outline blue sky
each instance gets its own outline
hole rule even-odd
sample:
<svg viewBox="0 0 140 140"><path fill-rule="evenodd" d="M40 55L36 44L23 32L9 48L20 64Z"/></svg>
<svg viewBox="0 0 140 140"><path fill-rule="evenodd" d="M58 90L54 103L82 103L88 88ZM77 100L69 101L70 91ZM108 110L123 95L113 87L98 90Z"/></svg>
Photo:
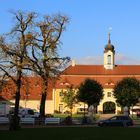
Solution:
<svg viewBox="0 0 140 140"><path fill-rule="evenodd" d="M63 34L61 38L62 43L63 43L60 49L61 56L69 56L74 59L79 63L90 64L101 64L103 61L103 52L105 44L107 44L108 36L108 31L109 27L112 27L111 36L111 43L115 46L116 54L116 64L140 64L140 7L140 0L1 0L0 9L0 34L8 32L13 25L12 20L12 16L8 11L13 10L34 11L44 15L47 14L54 14L59 13L67 15L70 19L70 21L65 32Z"/></svg>

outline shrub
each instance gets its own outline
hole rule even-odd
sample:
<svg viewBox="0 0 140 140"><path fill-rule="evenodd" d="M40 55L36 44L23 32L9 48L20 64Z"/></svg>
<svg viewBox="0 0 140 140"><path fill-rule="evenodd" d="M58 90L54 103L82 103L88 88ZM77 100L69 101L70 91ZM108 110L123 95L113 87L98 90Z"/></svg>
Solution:
<svg viewBox="0 0 140 140"><path fill-rule="evenodd" d="M64 120L63 123L67 125L71 125L72 123L72 117L71 116L67 116Z"/></svg>
<svg viewBox="0 0 140 140"><path fill-rule="evenodd" d="M55 110L54 109L54 113L59 114L60 112L61 111Z"/></svg>

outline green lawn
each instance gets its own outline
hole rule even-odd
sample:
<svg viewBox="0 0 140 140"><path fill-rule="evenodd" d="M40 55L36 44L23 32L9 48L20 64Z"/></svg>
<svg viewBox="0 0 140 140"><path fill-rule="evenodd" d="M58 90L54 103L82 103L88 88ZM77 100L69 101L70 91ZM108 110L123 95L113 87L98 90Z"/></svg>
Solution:
<svg viewBox="0 0 140 140"><path fill-rule="evenodd" d="M71 114L53 114L54 117L64 118L70 115ZM81 118L81 120L84 116L84 114L73 114L72 117L75 118ZM98 114L94 115L95 118L97 119L101 116ZM87 114L86 115L87 117Z"/></svg>
<svg viewBox="0 0 140 140"><path fill-rule="evenodd" d="M46 128L22 129L18 131L0 131L0 139L3 140L24 140L28 139L33 140L55 140L127 140L140 139L140 128L120 128L115 127L109 128L91 127L69 127L65 128L64 127L60 128Z"/></svg>

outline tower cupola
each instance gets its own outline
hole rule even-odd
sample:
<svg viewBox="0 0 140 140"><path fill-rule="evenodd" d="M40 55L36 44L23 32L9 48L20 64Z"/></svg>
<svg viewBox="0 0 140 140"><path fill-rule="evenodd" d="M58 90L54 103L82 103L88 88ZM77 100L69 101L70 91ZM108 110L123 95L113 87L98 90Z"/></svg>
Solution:
<svg viewBox="0 0 140 140"><path fill-rule="evenodd" d="M115 65L114 61L115 57L115 50L113 45L111 43L110 34L109 32L108 40L108 44L105 46L104 51L104 68L107 69L113 69Z"/></svg>
<svg viewBox="0 0 140 140"><path fill-rule="evenodd" d="M111 43L110 34L109 32L109 36L108 43L105 47L104 53L105 52L106 52L110 50L111 51L115 53L114 47Z"/></svg>

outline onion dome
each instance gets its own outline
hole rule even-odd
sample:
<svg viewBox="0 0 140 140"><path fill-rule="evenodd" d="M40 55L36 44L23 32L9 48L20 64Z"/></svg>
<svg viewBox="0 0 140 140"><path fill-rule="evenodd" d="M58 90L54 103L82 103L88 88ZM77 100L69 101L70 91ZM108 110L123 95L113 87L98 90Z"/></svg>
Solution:
<svg viewBox="0 0 140 140"><path fill-rule="evenodd" d="M110 32L109 35L108 43L105 47L104 53L105 52L106 52L110 50L110 51L115 52L114 46L111 44L110 36Z"/></svg>

